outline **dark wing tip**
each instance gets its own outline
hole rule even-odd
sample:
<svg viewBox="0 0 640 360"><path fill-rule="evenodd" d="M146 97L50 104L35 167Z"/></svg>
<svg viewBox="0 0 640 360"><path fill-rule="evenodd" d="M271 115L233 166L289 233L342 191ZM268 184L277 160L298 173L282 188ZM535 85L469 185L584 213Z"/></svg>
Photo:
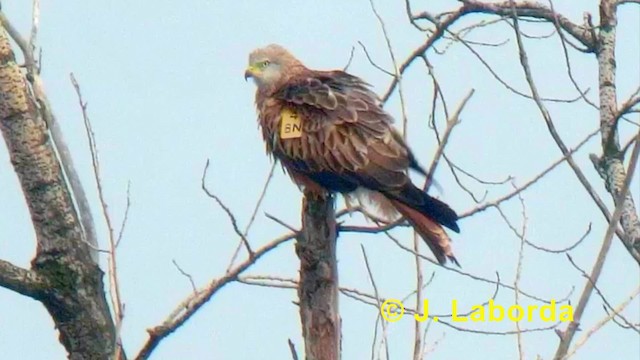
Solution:
<svg viewBox="0 0 640 360"><path fill-rule="evenodd" d="M456 258L455 256L451 255L452 256L448 256L448 259L455 264L458 268L462 268L459 262Z"/></svg>
<svg viewBox="0 0 640 360"><path fill-rule="evenodd" d="M457 217L456 215L456 219L452 221L452 222L447 225L446 226L456 233L460 233L460 229L459 226L456 221L457 221Z"/></svg>
<svg viewBox="0 0 640 360"><path fill-rule="evenodd" d="M428 211L430 216L443 225L455 232L459 234L460 229L457 223L458 217L457 213L452 209L448 205L442 201L425 194L427 199L426 203L426 207Z"/></svg>

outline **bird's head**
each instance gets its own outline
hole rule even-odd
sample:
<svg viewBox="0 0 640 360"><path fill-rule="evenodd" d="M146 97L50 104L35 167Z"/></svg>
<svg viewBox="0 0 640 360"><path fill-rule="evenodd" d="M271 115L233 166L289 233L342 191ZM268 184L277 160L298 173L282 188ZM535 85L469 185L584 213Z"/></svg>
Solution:
<svg viewBox="0 0 640 360"><path fill-rule="evenodd" d="M302 64L282 46L276 44L272 44L265 47L256 49L249 54L249 64L244 74L245 80L251 77L259 87L265 87L272 86L279 83L284 80L284 75L290 73L292 69Z"/></svg>

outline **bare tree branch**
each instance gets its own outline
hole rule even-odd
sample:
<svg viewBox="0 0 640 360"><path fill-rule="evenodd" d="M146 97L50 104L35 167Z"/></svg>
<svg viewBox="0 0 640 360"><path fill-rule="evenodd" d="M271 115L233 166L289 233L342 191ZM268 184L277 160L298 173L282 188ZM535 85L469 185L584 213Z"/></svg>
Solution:
<svg viewBox="0 0 640 360"><path fill-rule="evenodd" d="M537 250L550 253L566 253L574 249L582 243L587 237L591 233L592 225L590 222L585 233L574 243L567 247L560 249L554 250L556 249L551 249L540 246L535 244L528 240L525 240L525 243L531 247Z"/></svg>
<svg viewBox="0 0 640 360"><path fill-rule="evenodd" d="M592 35L590 29L583 25L579 25L575 24L565 17L556 13L544 5L534 1L521 1L515 2L510 0L501 2L493 2L489 3L473 0L460 0L468 10L470 12L492 14L502 16L509 16L526 17L544 20L551 23L557 22L563 30L571 35L588 49L594 52L596 45L596 40Z"/></svg>
<svg viewBox="0 0 640 360"><path fill-rule="evenodd" d="M253 256L253 251L250 246L247 238L245 234L240 230L238 226L237 221L231 210L224 204L220 198L209 190L206 185L206 177L210 162L208 158L203 172L203 175L201 181L201 186L202 190L206 193L206 195L215 200L216 202L223 210L227 215L231 223L235 233L239 236L246 249L250 256Z"/></svg>
<svg viewBox="0 0 640 360"><path fill-rule="evenodd" d="M640 294L640 287L638 287L628 298L615 308L614 308L612 312L606 316L601 320L592 328L587 331L576 343L576 344L570 352L568 352L564 359L568 359L576 353L578 349L584 345L588 341L590 337L603 327L605 324L614 319L616 315L620 314L631 302L634 299Z"/></svg>
<svg viewBox="0 0 640 360"><path fill-rule="evenodd" d="M134 359L139 360L148 359L157 346L167 337L183 325L205 304L221 289L226 285L237 280L239 275L256 263L261 257L283 243L287 242L295 238L295 234L287 234L271 241L254 252L253 255L237 265L230 271L220 278L214 279L206 286L183 300L161 324L152 328L147 330L149 337Z"/></svg>
<svg viewBox="0 0 640 360"><path fill-rule="evenodd" d="M527 55L520 35L518 23L518 19L515 8L512 13L512 15L518 46L520 62L532 94L546 124L550 134L561 151L567 157L567 161L582 185L608 221L610 222L611 216L606 206L573 158L559 135L551 117L541 99L534 81L529 64ZM610 89L610 81L615 78L615 74L608 74L605 81L601 75L600 80L600 90L601 104L600 108L601 116L601 133L604 140L612 133L602 125L602 117L606 115L607 111L606 108L612 107L602 105L602 101L611 101L611 94L607 93L612 89L605 91L606 95L603 95L603 86L607 85ZM629 252L640 265L640 253L631 251ZM599 60L602 53L602 46L600 46L598 53ZM634 208L631 197L629 196L631 207ZM624 235L620 238L627 245ZM625 170L615 167L618 172ZM618 181L625 179L618 176ZM614 71L608 67L607 72ZM640 223L637 230L640 233ZM613 88L615 98L615 85Z"/></svg>
<svg viewBox="0 0 640 360"><path fill-rule="evenodd" d="M454 127L460 122L459 118L462 111L467 103L470 99L474 93L473 89L469 91L453 114L451 118L448 118L446 123L447 125L443 135L439 142L439 145L434 156L430 166L427 172L426 178L426 182L423 188L426 192L432 184L434 174L435 176L435 171L443 154L448 141Z"/></svg>
<svg viewBox="0 0 640 360"><path fill-rule="evenodd" d="M603 302L603 307L606 313L610 314L609 310L615 312L615 309L610 303L595 283L593 285L595 291ZM569 261L583 276L586 280L591 280L588 274L581 268L580 268L569 254L566 255ZM636 329L634 325L629 322L626 318L620 316L621 319L626 323L625 328L630 328L634 330L640 334L640 330ZM615 314L613 319L615 322Z"/></svg>
<svg viewBox="0 0 640 360"><path fill-rule="evenodd" d="M394 69L394 78L398 84L398 92L401 106L403 130L402 134L406 139L407 133L407 123L408 121L406 111L406 103L402 83L402 74L398 66L398 64L385 23L381 16L376 9L373 0L369 0L370 6L373 12L377 19L384 36L387 47Z"/></svg>
<svg viewBox="0 0 640 360"><path fill-rule="evenodd" d="M265 197L272 179L276 167L278 162L274 161L271 167L264 184L261 192L257 200L251 215L250 219L245 228L243 234L246 238L248 235L251 228L254 223L255 219ZM244 243L245 242L241 238L234 252L227 269L231 269L236 260L240 250Z"/></svg>
<svg viewBox="0 0 640 360"><path fill-rule="evenodd" d="M30 91L35 98L38 109L38 116L42 117L52 138L52 144L55 153L61 164L63 171L63 175L70 188L70 192L74 205L74 211L79 218L81 223L83 240L92 246L91 253L92 259L97 265L99 260L97 250L99 246L91 209L86 195L61 129L54 115L39 74L40 70L34 56L35 44L39 21L39 0L34 0L33 19L30 42L25 41L4 14L0 11L0 21L21 50L23 54L27 71L27 78L31 86Z"/></svg>
<svg viewBox="0 0 640 360"><path fill-rule="evenodd" d="M563 359L566 355L574 335L580 323L584 311L600 275L612 242L613 235L617 224L622 214L624 207L624 201L621 200L626 197L638 160L640 149L640 142L635 145L632 155L631 161L618 199L616 207L612 216L603 241L602 245L595 263L581 295L577 305L574 310L574 318L561 337L561 340L556 352L554 359L559 360Z"/></svg>
<svg viewBox="0 0 640 360"><path fill-rule="evenodd" d="M288 339L288 343L292 357L293 360L299 360L299 358L297 352L295 348L295 346L291 339Z"/></svg>
<svg viewBox="0 0 640 360"><path fill-rule="evenodd" d="M116 244L120 240L115 237L114 230L103 190L98 152L95 137L87 110L87 104L83 99L79 84L71 72L70 78L77 95L78 100L82 113L91 156L94 178L98 191L98 195L104 220L107 227L109 251L108 249L109 284L111 303L116 330L116 346L113 358L115 360L120 360L123 353L120 335L120 331L124 315L124 307L121 299L117 268ZM123 223L123 230L126 223Z"/></svg>
<svg viewBox="0 0 640 360"><path fill-rule="evenodd" d="M554 169L560 164L568 159L573 154L577 151L592 138L600 132L599 128L597 130L591 133L586 137L577 145L573 149L569 149L566 154L565 154L541 172L525 183L512 191L490 202L485 203L462 213L458 216L462 219L483 211L491 207L495 207L499 205L503 202L509 200L534 184Z"/></svg>
<svg viewBox="0 0 640 360"><path fill-rule="evenodd" d="M368 259L366 252L363 245L361 245L361 249L367 272L371 285L374 291L374 295L377 307L380 308L382 303L379 294L378 288L375 281ZM387 333L387 327L385 321L381 321L383 332L383 336L382 341L384 345L386 358L388 359L390 358L389 351ZM377 318L376 322L380 321L380 312L378 312L376 316ZM373 358L373 352L372 355Z"/></svg>
<svg viewBox="0 0 640 360"><path fill-rule="evenodd" d="M45 290L49 285L46 279L43 278L36 272L19 267L9 262L0 259L0 287L6 288L20 294L36 299L43 295Z"/></svg>
<svg viewBox="0 0 640 360"><path fill-rule="evenodd" d="M623 204L620 223L626 235L622 239L626 248L640 265L640 221L631 192L621 198L621 189L626 177L623 161L620 151L618 127L618 120L628 104L632 104L640 89L619 109L617 103L615 52L617 21L616 4L615 0L602 0L600 4L600 23L598 37L598 50L597 54L599 77L600 118L601 134L602 157L600 158L593 154L590 157L599 174L605 181L605 187L612 197L616 206L620 200Z"/></svg>
<svg viewBox="0 0 640 360"><path fill-rule="evenodd" d="M616 1L616 6L624 4L640 4L640 0L620 0Z"/></svg>
<svg viewBox="0 0 640 360"><path fill-rule="evenodd" d="M44 289L39 299L46 307L60 332L60 340L68 352L71 359L83 359L100 358L113 352L115 347L115 329L105 297L101 271L92 258L92 250L83 236L82 226L73 202L73 196L65 181L60 161L47 133L46 124L24 76L16 63L7 34L3 27L0 32L0 128L9 151L9 156L21 186L29 209L37 243L36 257L32 262L32 269L53 285Z"/></svg>

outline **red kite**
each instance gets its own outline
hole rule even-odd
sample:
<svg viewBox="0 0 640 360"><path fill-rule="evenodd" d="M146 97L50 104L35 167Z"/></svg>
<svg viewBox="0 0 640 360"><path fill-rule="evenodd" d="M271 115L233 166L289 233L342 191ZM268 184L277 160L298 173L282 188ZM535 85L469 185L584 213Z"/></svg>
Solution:
<svg viewBox="0 0 640 360"><path fill-rule="evenodd" d="M403 215L427 243L441 265L448 259L458 264L451 248L450 239L441 225L459 233L457 214L446 204L430 196L413 184L407 174L407 168L426 175L407 145L392 125L393 119L381 106L380 99L362 79L342 71L318 71L309 69L281 46L273 44L253 51L249 57L249 65L245 73L245 79L252 77L257 86L256 101L258 119L268 152L279 160L298 186L319 195L334 192L345 194L363 193L387 215Z"/></svg>

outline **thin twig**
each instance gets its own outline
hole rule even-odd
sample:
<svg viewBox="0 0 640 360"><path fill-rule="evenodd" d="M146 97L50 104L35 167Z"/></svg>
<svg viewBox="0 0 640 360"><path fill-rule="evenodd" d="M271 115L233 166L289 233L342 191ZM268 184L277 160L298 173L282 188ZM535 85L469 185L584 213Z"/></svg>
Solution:
<svg viewBox="0 0 640 360"><path fill-rule="evenodd" d="M454 267L440 267L449 271L450 271L477 281L495 285L515 292L515 288L513 286L479 276L468 273ZM523 291L519 289L519 293L528 298L548 304L552 301L542 298ZM390 237L394 243L402 249L412 254L417 255L411 248L407 247L394 238ZM417 254L420 258L428 261L435 265L439 265L437 261L427 257L421 254ZM565 299L561 299L557 301L559 303L565 301ZM566 297L564 298L568 298L573 290L572 289Z"/></svg>
<svg viewBox="0 0 640 360"><path fill-rule="evenodd" d="M215 200L216 202L223 210L227 215L231 223L235 233L239 236L246 249L250 256L253 256L253 251L250 246L248 241L244 233L240 231L235 217L231 211L222 201L218 196L209 191L206 185L206 177L210 162L209 159L207 159L201 180L201 187L207 196Z"/></svg>
<svg viewBox="0 0 640 360"><path fill-rule="evenodd" d="M251 215L250 219L245 228L243 234L246 237L248 237L249 232L257 216L259 210L265 197L273 176L277 163L277 161L274 161L271 167L264 184L261 192L257 200ZM228 266L227 267L228 270L232 267L236 260L240 250L243 245L243 241L240 241L235 249Z"/></svg>
<svg viewBox="0 0 640 360"><path fill-rule="evenodd" d="M29 41L29 48L32 53L36 49L37 37L39 27L40 17L40 0L33 0L32 5L32 23L30 36Z"/></svg>
<svg viewBox="0 0 640 360"><path fill-rule="evenodd" d="M343 71L347 71L351 64L354 56L355 50L355 46L352 46L348 60L346 64L343 68Z"/></svg>
<svg viewBox="0 0 640 360"><path fill-rule="evenodd" d="M293 227L282 220L268 213L265 213L265 216L269 219L270 219L286 228L291 231L293 232L298 233L300 230Z"/></svg>
<svg viewBox="0 0 640 360"><path fill-rule="evenodd" d="M366 47L361 41L358 41L358 43L362 49L365 54L366 57L370 64L380 71L392 77L395 77L395 74L385 69L374 61L370 55L367 48Z"/></svg>
<svg viewBox="0 0 640 360"><path fill-rule="evenodd" d="M172 262L178 271L189 280L190 283L194 294L197 294L197 287L194 281L193 276L182 269L175 259L172 259Z"/></svg>
<svg viewBox="0 0 640 360"><path fill-rule="evenodd" d="M366 252L363 245L361 243L361 249L369 278L371 284L373 288L377 307L380 309L382 303L380 300L378 289L373 276ZM385 321L381 321L383 332L383 338L382 340L384 344L386 355L386 359L389 359L389 351L387 337L387 329ZM379 319L381 315L379 310L376 315Z"/></svg>
<svg viewBox="0 0 640 360"><path fill-rule="evenodd" d="M516 269L516 273L514 283L514 288L515 304L518 305L520 301L519 296L519 283L521 276L522 270L522 266L524 254L524 247L526 239L526 235L528 219L524 199L522 198L522 194L517 194L520 201L522 214L522 228L519 237L520 241L520 245L518 255L518 259ZM521 333L519 332L517 335L517 342L519 357L520 360L522 360L525 358L524 353L523 347L524 347ZM521 331L520 323L519 319L516 323L516 330ZM512 186L516 187L515 186L512 182Z"/></svg>
<svg viewBox="0 0 640 360"><path fill-rule="evenodd" d="M130 180L127 184L126 199L126 203L125 210L123 218L117 238L115 246L117 248L119 245L123 237L127 222L128 222L128 218L131 205L130 194L130 184L131 186Z"/></svg>
<svg viewBox="0 0 640 360"><path fill-rule="evenodd" d="M427 191L432 183L432 179L441 157L448 142L450 136L454 127L460 122L459 117L462 111L467 103L474 93L473 89L468 92L452 115L452 117L447 119L447 124L446 128L439 145L434 156L430 166L427 172L427 176L426 183L423 190Z"/></svg>
<svg viewBox="0 0 640 360"><path fill-rule="evenodd" d="M387 47L389 55L391 59L394 70L394 78L398 84L398 91L400 102L402 117L403 131L402 133L404 138L406 139L407 133L407 125L408 121L406 107L406 103L402 83L402 74L398 65L388 32L384 21L381 16L378 12L374 4L374 0L369 0L370 6L378 21L381 29L384 35L384 37Z"/></svg>
<svg viewBox="0 0 640 360"><path fill-rule="evenodd" d="M92 165L94 178L98 192L98 196L102 211L102 214L107 227L108 233L109 257L108 256L110 294L116 331L116 345L113 357L115 359L120 359L122 354L122 344L120 336L120 331L124 315L124 307L121 299L117 268L116 241L114 234L114 230L108 210L108 206L105 198L100 171L100 167L99 156L95 138L90 119L87 110L87 104L83 99L79 85L73 73L71 73L70 78L77 95L78 100L82 113L86 133L92 158Z"/></svg>
<svg viewBox="0 0 640 360"><path fill-rule="evenodd" d="M295 345L291 339L288 339L288 344L292 357L293 360L299 360L299 358L296 350Z"/></svg>
<svg viewBox="0 0 640 360"><path fill-rule="evenodd" d="M519 194L541 179L547 174L557 167L560 164L568 159L593 137L599 133L600 129L599 128L591 133L572 149L567 150L566 154L565 154L537 175L513 191L501 197L490 202L486 203L464 212L458 216L462 219L483 211L491 207L495 207Z"/></svg>
<svg viewBox="0 0 640 360"><path fill-rule="evenodd" d="M610 303L596 284L594 282L593 286L594 290L598 295L603 302L603 307L609 315L609 310L616 312L614 308ZM577 264L569 254L566 254L566 256L574 268L578 270L585 279L590 280L589 275L580 267ZM626 328L631 328L640 333L640 330L636 329L634 325L629 322L625 317L619 316L626 324ZM615 321L615 317L613 320Z"/></svg>
<svg viewBox="0 0 640 360"><path fill-rule="evenodd" d="M568 44L564 34L561 29L553 4L553 0L548 0L549 2L550 8L554 15L553 22L552 22L556 29L559 36L563 51L565 62L567 69L567 73L570 80L584 101L592 107L599 110L598 106L587 98L586 95L589 89L583 91L577 82L574 78L568 51L566 44Z"/></svg>
<svg viewBox="0 0 640 360"><path fill-rule="evenodd" d="M517 12L513 0L510 0L513 22L518 48L520 62L532 95L537 106L544 120L550 134L556 144L561 151L567 158L567 162L584 188L607 220L610 222L611 216L608 209L571 155L564 142L559 135L551 117L548 111L542 101L533 78L529 64L528 57L523 44L519 29Z"/></svg>
<svg viewBox="0 0 640 360"><path fill-rule="evenodd" d="M555 253L557 254L562 253L566 253L574 249L582 243L587 237L590 233L593 225L589 223L588 227L584 234L574 243L567 247L560 249L551 249L537 245L528 240L525 240L525 243L529 246L537 250L549 253Z"/></svg>
<svg viewBox="0 0 640 360"><path fill-rule="evenodd" d="M416 288L415 292L416 304L416 311L420 313L424 313L422 292L423 286L423 271L420 257L414 254L414 259L416 271ZM421 336L422 334L421 328L422 322L414 318L414 339L413 360L421 360L422 348ZM422 239L418 235L414 229L413 234L413 244L415 253L420 253L420 244L422 243Z"/></svg>

